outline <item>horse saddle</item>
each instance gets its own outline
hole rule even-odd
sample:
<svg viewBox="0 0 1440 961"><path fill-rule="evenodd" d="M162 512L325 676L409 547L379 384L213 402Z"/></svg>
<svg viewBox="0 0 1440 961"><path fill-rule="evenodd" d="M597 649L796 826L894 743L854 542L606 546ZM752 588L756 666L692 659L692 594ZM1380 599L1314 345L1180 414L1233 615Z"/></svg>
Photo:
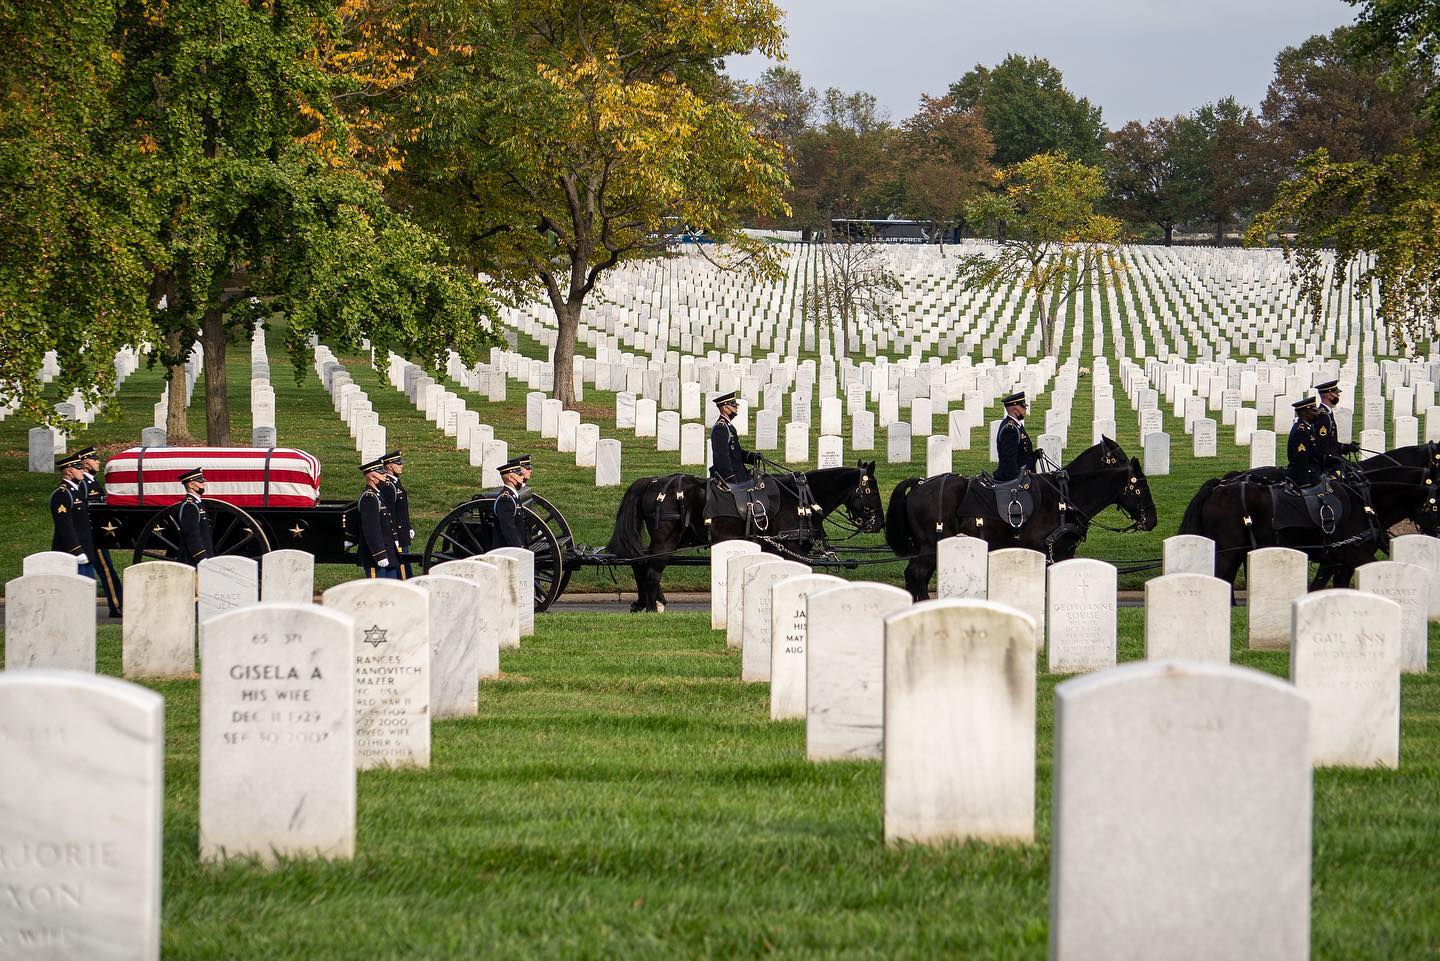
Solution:
<svg viewBox="0 0 1440 961"><path fill-rule="evenodd" d="M997 481L987 474L983 473L974 478L968 488L960 513L969 516L997 518L1013 528L1019 529L1034 512L1036 483L1033 475L1028 471L1022 471L1018 477L1007 481Z"/></svg>
<svg viewBox="0 0 1440 961"><path fill-rule="evenodd" d="M1273 508L1273 525L1276 530L1298 528L1317 529L1326 535L1333 534L1344 517L1344 500L1337 492L1328 478L1300 490L1289 484L1276 485L1270 488Z"/></svg>
<svg viewBox="0 0 1440 961"><path fill-rule="evenodd" d="M751 525L762 531L768 528L773 506L775 492L763 476L728 482L721 478L713 476L708 480L705 514L707 524L717 517L745 520L748 529Z"/></svg>

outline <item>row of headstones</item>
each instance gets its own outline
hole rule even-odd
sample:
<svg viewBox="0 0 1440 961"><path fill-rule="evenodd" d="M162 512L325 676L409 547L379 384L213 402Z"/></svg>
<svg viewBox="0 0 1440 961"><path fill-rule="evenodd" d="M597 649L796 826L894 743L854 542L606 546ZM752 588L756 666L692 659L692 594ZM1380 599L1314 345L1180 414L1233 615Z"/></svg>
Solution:
<svg viewBox="0 0 1440 961"><path fill-rule="evenodd" d="M289 551L266 556L263 580L269 600L257 601L254 560L225 557L202 562L198 575L201 602L200 845L203 860L255 857L268 864L290 857L348 858L355 850L356 771L391 766L428 767L431 719L477 714L480 680L499 676L499 650L516 647L533 625L533 554L504 548L479 558L448 562L407 583L360 579L326 590L322 606L309 604L312 567ZM69 949L68 957L92 956L124 946L115 956L157 958L164 762L163 699L136 685L94 675L93 615L88 651L80 651L68 635L85 635L85 624L72 612L93 606L93 585L81 602L74 573L33 573L7 584L7 671L0 679L0 729L48 733L0 740L0 806L10 814L0 826L0 850L26 853L6 860L8 891L25 899L27 931ZM182 564L151 562L127 568L126 673L131 672L133 647L159 644L171 649L165 675L192 671L197 573ZM33 568L52 566L56 559L37 555ZM76 891L90 892L80 911Z"/></svg>
<svg viewBox="0 0 1440 961"><path fill-rule="evenodd" d="M250 397L252 432L252 447L266 449L278 446L278 434L276 424L276 399L273 386L270 381L270 370L263 326L257 323L252 335L251 344Z"/></svg>
<svg viewBox="0 0 1440 961"><path fill-rule="evenodd" d="M80 391L75 390L66 401L56 405L55 410L58 421L55 425L30 428L27 437L27 471L34 473L54 473L54 458L68 450L69 434L65 425L74 424L82 427L93 422L99 408L90 405ZM114 391L118 392L121 385L139 366L139 353L134 349L127 347L117 351L113 362L115 373ZM18 399L0 408L0 421L11 411L18 408ZM47 363L57 364L54 351L46 353ZM46 382L59 374L57 365L54 372Z"/></svg>
<svg viewBox="0 0 1440 961"><path fill-rule="evenodd" d="M162 447L167 445L170 383L163 388L159 401L154 405L152 426L142 428L140 443L142 447ZM188 353L184 368L185 407L189 407L192 401L194 388L203 368L203 347L197 342Z"/></svg>
<svg viewBox="0 0 1440 961"><path fill-rule="evenodd" d="M1313 599L1305 594L1303 553L1298 588L1294 574L1295 551L1253 552L1250 594L1252 650L1290 650L1292 679L1326 706L1324 721L1317 730L1316 763L1394 766L1398 761L1399 677L1402 672L1425 672L1429 584L1438 570L1400 561L1377 562L1360 568L1359 590L1339 593L1388 600L1396 617L1377 620L1367 636L1364 617L1349 622L1355 630L1326 635L1320 619L1302 623L1299 604ZM806 566L755 552L753 544L720 544L712 571L712 626L726 628L727 646L741 650L742 680L771 682L772 717L829 717L856 731L868 726L822 694L867 672L856 658L872 657L869 674L879 671L880 635L845 627L845 617L825 622L827 643L844 644L841 660L817 663L806 642L805 594L825 589L845 590L844 582L811 572ZM1116 664L1116 574L1112 565L1081 558L1046 567L1040 553L1015 549L985 553L985 543L962 537L941 541L940 597L1001 602L1027 615L1046 639L1046 666L1051 674L1103 670ZM1230 586L1202 569L1201 544L1175 544L1167 554L1173 571L1146 583L1145 659L1230 663ZM818 707L806 714L807 677L822 677ZM1437 559L1434 540L1419 537L1410 543ZM877 593L898 604L908 596L892 588ZM777 585L795 579L782 593Z"/></svg>
<svg viewBox="0 0 1440 961"><path fill-rule="evenodd" d="M164 677L185 675L194 672L196 627L224 613L261 602L308 603L313 598L314 557L306 551L280 550L267 553L258 561L234 554L202 560L197 568L163 560L130 565L123 574L128 610L123 622L122 660L125 677ZM23 559L22 576L6 583L6 669L53 668L94 672L96 668L93 581L78 576L74 555L46 550ZM533 631L534 613L525 584L533 583L534 559L529 550L510 548L485 554L485 562L502 570L507 587L502 592L487 584L487 598L502 629L501 647Z"/></svg>
<svg viewBox="0 0 1440 961"><path fill-rule="evenodd" d="M380 423L378 413L363 389L353 381L353 377L328 347L317 343L313 348L314 369L331 400L336 413L345 423L359 456L360 463L366 463L379 457L387 451L387 429Z"/></svg>

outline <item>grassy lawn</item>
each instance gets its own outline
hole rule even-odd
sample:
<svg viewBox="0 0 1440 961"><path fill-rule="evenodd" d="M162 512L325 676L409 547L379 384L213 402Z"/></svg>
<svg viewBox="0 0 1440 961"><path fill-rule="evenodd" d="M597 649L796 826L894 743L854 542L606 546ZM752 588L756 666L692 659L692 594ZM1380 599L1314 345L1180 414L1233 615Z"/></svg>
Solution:
<svg viewBox="0 0 1440 961"><path fill-rule="evenodd" d="M436 723L431 770L359 775L358 857L351 863L292 863L270 874L241 863L223 868L198 864L198 683L186 680L156 684L167 705L164 949L166 959L344 959L845 957L887 959L910 957L1043 958L1046 952L1053 690L1060 677L1040 675L1038 706L1037 840L1034 845L886 849L881 840L881 767L878 762L806 763L802 722L769 722L766 685L739 683L739 659L701 613L654 616L553 614L538 619L539 635L503 658L504 680L483 684L479 717ZM1401 760L1399 771L1317 771L1315 779L1313 918L1314 958L1347 961L1434 958L1440 949L1440 845L1440 682L1433 676L1404 679ZM1141 657L1141 611L1121 610L1121 659ZM120 673L120 628L100 631L100 670ZM1286 656L1245 652L1241 643L1235 662L1284 675ZM1244 637L1244 612L1236 611L1234 635ZM1432 632L1431 661L1440 659L1440 642Z"/></svg>

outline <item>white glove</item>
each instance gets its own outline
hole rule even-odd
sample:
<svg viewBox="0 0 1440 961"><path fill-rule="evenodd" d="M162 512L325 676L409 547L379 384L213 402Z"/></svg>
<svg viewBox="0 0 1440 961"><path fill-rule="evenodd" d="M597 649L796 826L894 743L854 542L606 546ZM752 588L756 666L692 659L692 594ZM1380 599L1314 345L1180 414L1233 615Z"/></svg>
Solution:
<svg viewBox="0 0 1440 961"><path fill-rule="evenodd" d="M382 558L378 563L379 568L388 568L389 564L388 558Z"/></svg>
<svg viewBox="0 0 1440 961"><path fill-rule="evenodd" d="M416 533L414 529L409 529L409 537L412 541L415 537Z"/></svg>
<svg viewBox="0 0 1440 961"><path fill-rule="evenodd" d="M88 555L84 553L76 555L77 563L81 564L85 564L89 563Z"/></svg>

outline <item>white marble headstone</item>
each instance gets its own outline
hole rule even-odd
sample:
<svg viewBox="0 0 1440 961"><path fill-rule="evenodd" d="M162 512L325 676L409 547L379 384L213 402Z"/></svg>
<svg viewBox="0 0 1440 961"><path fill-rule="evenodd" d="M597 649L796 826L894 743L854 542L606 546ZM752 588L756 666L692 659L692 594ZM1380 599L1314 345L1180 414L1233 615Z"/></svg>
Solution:
<svg viewBox="0 0 1440 961"><path fill-rule="evenodd" d="M1400 683L1402 613L1399 605L1388 598L1352 590L1327 590L1299 598L1293 605L1293 639L1291 645L1291 681L1312 703L1311 752L1315 766L1397 767L1399 759Z"/></svg>
<svg viewBox="0 0 1440 961"><path fill-rule="evenodd" d="M96 662L96 587L94 579L76 574L30 574L8 581L5 586L5 670L48 668L94 673Z"/></svg>
<svg viewBox="0 0 1440 961"><path fill-rule="evenodd" d="M347 614L313 605L263 604L217 616L202 641L200 706L200 844L202 860L254 856L271 865L280 857L350 858L354 855L356 804L355 668L352 647L353 621Z"/></svg>
<svg viewBox="0 0 1440 961"><path fill-rule="evenodd" d="M125 611L122 627L122 650L123 672L125 677L160 677L192 674L195 670L196 608L195 602L196 570L188 565L169 561L152 560L126 567L123 573Z"/></svg>
<svg viewBox="0 0 1440 961"><path fill-rule="evenodd" d="M353 618L353 652L355 680L356 764L361 771L379 767L428 767L430 762L430 627L429 596L425 590L397 581L379 579L350 581L324 591L324 604Z"/></svg>
<svg viewBox="0 0 1440 961"><path fill-rule="evenodd" d="M1050 885L1050 958L1054 961L1229 959L1304 961L1309 957L1311 817L1311 775L1305 758L1310 707L1302 694L1271 676L1243 668L1175 662L1149 662L1127 665L1063 683L1056 689L1053 842Z"/></svg>
<svg viewBox="0 0 1440 961"><path fill-rule="evenodd" d="M885 619L884 728L884 833L886 842L940 843L969 840L1030 842L1034 834L1036 643L1035 621L1015 609L987 601L939 600L918 604Z"/></svg>
<svg viewBox="0 0 1440 961"><path fill-rule="evenodd" d="M433 573L410 579L407 584L425 589L429 595L431 660L430 669L430 704L433 718L472 716L478 713L478 690L482 609L487 600L480 586L469 579L449 574Z"/></svg>
<svg viewBox="0 0 1440 961"><path fill-rule="evenodd" d="M858 582L811 593L807 599L809 640L806 652L806 749L808 760L881 759L883 748L884 618L911 606L910 594L896 587L870 582Z"/></svg>
<svg viewBox="0 0 1440 961"><path fill-rule="evenodd" d="M30 670L0 674L0 857L0 890L0 958L43 961L160 961L165 738L163 697L144 688L112 678L68 671Z"/></svg>
<svg viewBox="0 0 1440 961"><path fill-rule="evenodd" d="M1147 660L1167 659L1229 663L1231 639L1231 589L1228 582L1206 573L1166 573L1145 583L1145 656Z"/></svg>
<svg viewBox="0 0 1440 961"><path fill-rule="evenodd" d="M775 583L772 588L771 615L770 714L772 720L803 719L806 715L806 690L808 638L808 598L811 593L830 589L845 583L841 578L826 574L805 573L791 576Z"/></svg>
<svg viewBox="0 0 1440 961"><path fill-rule="evenodd" d="M312 603L314 594L314 555L306 551L282 549L269 552L262 557L260 597L267 602L301 603Z"/></svg>
<svg viewBox="0 0 1440 961"><path fill-rule="evenodd" d="M937 543L938 576L937 587L937 597L941 599L949 598L983 600L987 598L988 544L979 538L960 535L944 538Z"/></svg>
<svg viewBox="0 0 1440 961"><path fill-rule="evenodd" d="M766 562L750 566L744 571L741 582L742 635L742 681L770 681L772 630L771 603L773 586L784 578L811 573L809 566L797 562L771 557Z"/></svg>

